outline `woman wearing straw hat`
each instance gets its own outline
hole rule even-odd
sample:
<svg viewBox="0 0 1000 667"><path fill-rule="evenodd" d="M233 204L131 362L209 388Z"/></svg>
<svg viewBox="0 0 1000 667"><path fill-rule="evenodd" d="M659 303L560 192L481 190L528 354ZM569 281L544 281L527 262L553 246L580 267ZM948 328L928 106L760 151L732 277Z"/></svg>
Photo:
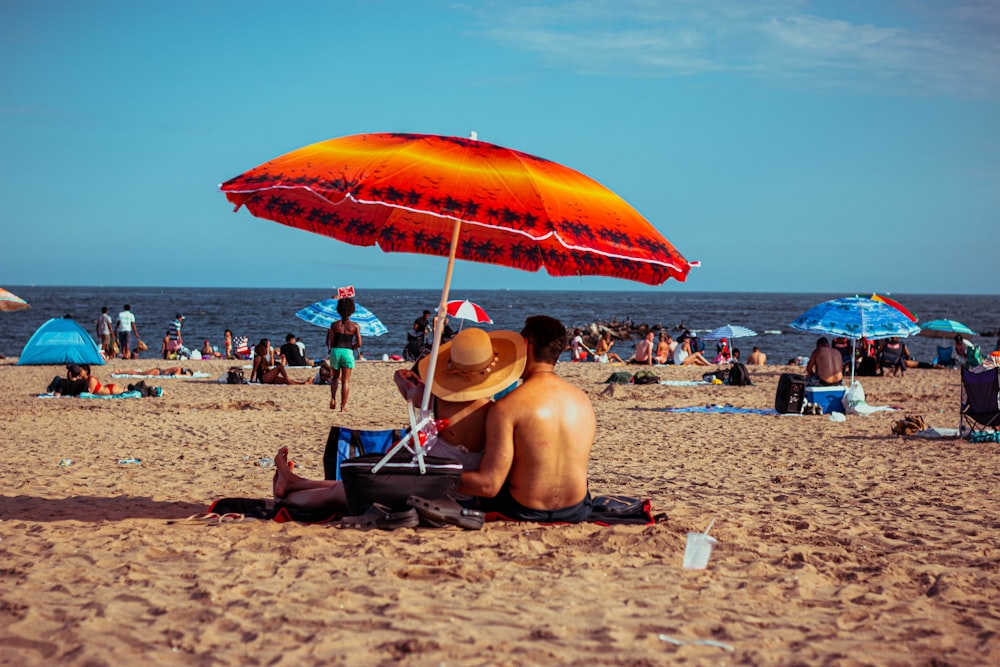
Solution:
<svg viewBox="0 0 1000 667"><path fill-rule="evenodd" d="M460 332L450 341L441 346L432 388L434 415L440 419L448 419L448 426L441 431L431 451L432 455L458 459L467 470L478 466L485 443L485 422L494 395L513 385L523 373L526 361L526 347L521 335L511 331L488 332L471 327ZM346 497L339 481L306 479L295 474L287 466L288 448L282 447L275 456L275 473L273 487L275 499L291 506L305 509L346 508ZM420 376L410 370L396 371L395 380L402 394L409 401L418 403L424 389ZM424 357L416 366L421 375L427 375L430 357Z"/></svg>

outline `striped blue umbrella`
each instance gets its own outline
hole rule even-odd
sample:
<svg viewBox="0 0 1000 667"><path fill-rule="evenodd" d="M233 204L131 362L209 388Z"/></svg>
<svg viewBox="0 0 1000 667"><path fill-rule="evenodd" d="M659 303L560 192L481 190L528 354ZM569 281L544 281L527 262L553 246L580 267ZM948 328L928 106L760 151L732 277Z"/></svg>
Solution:
<svg viewBox="0 0 1000 667"><path fill-rule="evenodd" d="M338 299L326 299L306 307L296 313L297 317L311 324L325 328L329 328L334 321L341 320L336 308ZM355 313L351 316L351 320L359 325L361 336L377 337L389 332L383 323L370 311L362 305L355 303Z"/></svg>
<svg viewBox="0 0 1000 667"><path fill-rule="evenodd" d="M757 332L745 327L727 324L714 330L703 337L707 340L718 340L725 339L730 340L736 338L758 336Z"/></svg>
<svg viewBox="0 0 1000 667"><path fill-rule="evenodd" d="M979 335L969 327L960 322L947 319L937 319L925 323L921 328L920 335L923 336L937 338L952 338L957 334L973 336Z"/></svg>

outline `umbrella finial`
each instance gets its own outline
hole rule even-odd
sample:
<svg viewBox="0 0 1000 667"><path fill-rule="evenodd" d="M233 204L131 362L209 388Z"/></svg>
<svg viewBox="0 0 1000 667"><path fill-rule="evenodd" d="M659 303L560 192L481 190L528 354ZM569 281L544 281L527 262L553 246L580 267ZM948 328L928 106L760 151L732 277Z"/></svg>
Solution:
<svg viewBox="0 0 1000 667"><path fill-rule="evenodd" d="M470 136L469 138L474 141L478 141L478 135L476 131L472 131L470 132Z"/></svg>

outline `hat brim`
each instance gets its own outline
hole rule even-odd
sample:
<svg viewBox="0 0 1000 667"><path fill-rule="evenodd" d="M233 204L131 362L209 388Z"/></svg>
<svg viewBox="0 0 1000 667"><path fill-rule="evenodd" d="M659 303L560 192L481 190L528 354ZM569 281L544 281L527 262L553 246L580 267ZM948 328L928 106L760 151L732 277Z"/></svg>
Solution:
<svg viewBox="0 0 1000 667"><path fill-rule="evenodd" d="M442 344L439 350L437 369L431 391L436 398L453 402L470 401L493 396L514 383L522 375L526 361L526 348L522 335L512 331L488 332L497 360L496 365L488 374L477 376L474 384L465 376L448 372L451 355L451 341ZM430 359L428 354L418 362L418 370L422 378L426 378Z"/></svg>

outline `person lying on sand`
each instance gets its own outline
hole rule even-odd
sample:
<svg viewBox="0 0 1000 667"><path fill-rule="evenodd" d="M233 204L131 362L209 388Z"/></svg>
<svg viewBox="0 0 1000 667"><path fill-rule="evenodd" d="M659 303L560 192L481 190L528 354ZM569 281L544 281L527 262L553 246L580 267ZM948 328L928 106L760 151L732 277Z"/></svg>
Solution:
<svg viewBox="0 0 1000 667"><path fill-rule="evenodd" d="M46 390L55 396L77 396L89 390L89 381L80 365L74 364L70 364L66 366L67 372L65 378L55 377Z"/></svg>
<svg viewBox="0 0 1000 667"><path fill-rule="evenodd" d="M157 369L159 368L150 369L145 371L139 370L118 371L119 374L131 375L154 376L193 376L194 372L191 368L170 367Z"/></svg>
<svg viewBox="0 0 1000 667"><path fill-rule="evenodd" d="M79 364L82 371L82 377L86 379L88 383L88 393L95 395L119 395L126 392L126 389L120 385L110 383L103 385L96 376L91 375L91 369L89 364Z"/></svg>

